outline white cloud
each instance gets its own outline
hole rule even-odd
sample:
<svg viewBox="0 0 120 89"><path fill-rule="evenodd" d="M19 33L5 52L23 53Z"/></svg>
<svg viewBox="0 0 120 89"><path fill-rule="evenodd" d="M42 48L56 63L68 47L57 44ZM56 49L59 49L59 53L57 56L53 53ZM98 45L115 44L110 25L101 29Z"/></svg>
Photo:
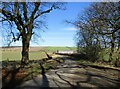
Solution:
<svg viewBox="0 0 120 89"><path fill-rule="evenodd" d="M64 30L74 31L79 30L73 27L68 27L70 28L64 28Z"/></svg>

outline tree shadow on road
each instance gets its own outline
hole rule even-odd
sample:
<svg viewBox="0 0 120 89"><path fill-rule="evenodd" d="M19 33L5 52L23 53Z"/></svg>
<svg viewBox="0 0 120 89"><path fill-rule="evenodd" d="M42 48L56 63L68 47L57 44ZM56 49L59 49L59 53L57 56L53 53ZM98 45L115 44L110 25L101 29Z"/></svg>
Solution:
<svg viewBox="0 0 120 89"><path fill-rule="evenodd" d="M61 73L58 71L55 72L61 80L65 82L69 85L70 85L70 89L95 89L93 88L98 89L119 89L120 85L120 80L118 79L111 78L107 76L99 74L92 73L88 71L84 72L79 72L78 74L74 73L69 73L69 71L67 76L67 70L64 71L66 72ZM74 75L74 77L70 76L68 75ZM58 80L54 80L54 81L59 82ZM75 77L75 76L80 76L76 78ZM81 76L85 75L84 76L84 77ZM65 83L64 85L66 86Z"/></svg>
<svg viewBox="0 0 120 89"><path fill-rule="evenodd" d="M39 74L43 76L42 77L37 79L37 77L34 77L32 74L32 79L30 83L29 81L29 83L19 87L19 88L16 89L49 89L49 82L47 76L45 74L45 68L43 66L41 62L40 64L41 70L41 74Z"/></svg>
<svg viewBox="0 0 120 89"><path fill-rule="evenodd" d="M90 87L91 88L87 87L83 87L82 85L86 84L90 85L97 86L97 89L110 88L115 89L119 89L120 81L119 77L118 79L111 78L107 76L101 75L101 73L93 73L94 71L93 69L93 72L90 72L90 69L93 68L99 70L104 69L102 68L93 67L91 66L82 64L79 66L80 65L74 66L72 66L72 63L70 66L66 66L66 67L63 66L63 69L67 69L66 70L62 73L60 74L59 70L61 71L61 66L60 69L59 68L53 69L58 71L58 74L56 71L55 73L59 78L61 80L65 82L72 87L69 88L72 89L93 89ZM50 87L50 82L52 81L48 80L48 79L45 72L45 69L42 63L40 63L39 66L40 66L42 71L41 72L42 75L41 80L37 79L36 80L36 76L34 79L34 75L32 81L34 82L28 83L28 85L23 86L19 86L24 83L23 82L24 78L25 78L30 75L32 75L32 71L28 74L27 74L20 79L18 80L16 80L16 77L17 73L22 69L20 68L14 68L13 72L11 73L9 70L8 73L4 76L3 77L3 81L5 85L3 85L2 89L43 89L44 88L48 89L53 87ZM65 75L65 76L61 74L64 74L64 72L67 73L66 72L70 75L70 74L79 75L80 77L84 75L87 78L84 80L80 78L77 78L77 81L75 81L75 84L71 83L68 79L67 81L68 78L72 80L75 80L74 78L72 79L71 76L69 76ZM78 70L79 71L72 73L68 71L70 71L75 68L78 68L84 70L82 69L87 70L84 73ZM64 86L61 87L61 86L60 82L61 81L55 80L53 77L55 83L57 84L60 84L60 85L56 85L61 88L64 89ZM62 57L62 59L68 60L66 59L74 61L75 60L70 59L67 57ZM4 80L10 75L11 76L9 80L9 81ZM109 68L104 68L105 70L109 70ZM107 83L107 82L109 83L105 85L107 86L104 86L104 83ZM116 86L112 86L111 83L114 85ZM85 69L89 68L88 69L88 70ZM117 72L120 73L120 71ZM65 78L66 76L67 78L67 79ZM64 63L62 63L63 64L64 66ZM101 81L100 83L98 82ZM110 70L112 70L111 68ZM115 69L114 71L116 71ZM104 72L105 74L105 71ZM50 74L51 76L51 73ZM33 83L35 84L32 84Z"/></svg>
<svg viewBox="0 0 120 89"><path fill-rule="evenodd" d="M68 64L70 66L64 66L64 63L63 66L59 67L55 73L61 80L65 82L69 85L72 87L70 88L79 89L81 88L86 89L84 88L89 89L91 89L95 87L98 89L104 89L108 88L113 89L119 89L120 85L120 70L106 67L103 67L95 65L79 64L75 65L75 66L71 64L70 65ZM73 59L73 56L71 59L71 54L70 56L66 55L65 54L65 58L64 56L63 59L68 60L69 60L73 61L74 64L74 62L75 61L77 61ZM71 81L70 83L70 80L74 81L75 79L75 77L73 78L70 77L75 76L76 76L76 75L81 77L82 76L84 75L85 79L81 78L76 78L76 80L78 81L74 82L74 85ZM77 69L79 70L73 73L70 71L73 71L73 69L78 70L75 68L79 68ZM84 72L81 70L85 70ZM59 82L58 80L55 81ZM67 64L66 62L65 65ZM71 75L73 76L69 76L70 75ZM60 70L61 69L63 70ZM117 73L114 73L115 72ZM87 87L88 86L90 87Z"/></svg>
<svg viewBox="0 0 120 89"><path fill-rule="evenodd" d="M42 70L41 75L42 73L42 82L41 87L49 87L49 82L46 75L45 74L45 70L43 66L42 65L41 63L40 65Z"/></svg>
<svg viewBox="0 0 120 89"><path fill-rule="evenodd" d="M39 72L40 76L42 73L42 77L41 81L42 81L41 85L37 86L30 86L32 85L24 86L20 86L26 81L30 79L31 81L31 79L33 80L35 84L39 84L40 83L36 83L38 82L34 79L35 75L32 75L36 72L33 70L32 69L33 67L32 68L31 64L24 67L20 67L22 66L18 67L14 66L14 67L10 65L8 67L4 67L2 70L2 89L27 89L25 88L29 89L27 88L34 89L41 89L43 87L49 87L49 82L45 74L45 70L43 66L40 64L39 67L42 67L38 69L42 71L41 74ZM27 68L31 69L31 70L31 72L29 69L29 72L25 70L27 70ZM38 61L37 63L39 63Z"/></svg>
<svg viewBox="0 0 120 89"><path fill-rule="evenodd" d="M85 54L74 53L76 54L58 54L61 55L66 56L62 58L65 60L69 60L78 61L86 61L85 65L84 63L78 63L82 66L87 67L89 66L95 68L105 70L103 69L108 70L112 70L119 71L120 73L120 69L116 69L118 68L114 69L116 68L107 67L96 65L89 64L92 63L94 63L94 62L88 59ZM86 62L90 62L91 63L88 63Z"/></svg>
<svg viewBox="0 0 120 89"><path fill-rule="evenodd" d="M19 64L18 65L16 61L13 62L9 61L11 62L6 62L2 63L5 64L7 63L7 66L3 65L1 66L3 66L2 71L2 89L24 89L28 88L33 89L31 88L35 89L39 89L39 88L41 89L43 87L49 87L49 82L46 75L45 76L45 72L49 69L44 68L43 64L47 62L46 61L49 59L45 58L44 59L38 60L33 60L29 62L29 65L27 65L23 67L22 68ZM24 83L29 80L31 80L37 85L35 86L30 85L26 86L20 86L25 84L22 83ZM42 82L40 84L35 78L39 75L43 75L42 76L40 81ZM54 62L54 60L56 61L55 64L56 62L58 63L54 65L56 65L60 63L61 63L60 60L53 59ZM14 68L13 65L13 64L15 64ZM21 67L18 67L19 66Z"/></svg>

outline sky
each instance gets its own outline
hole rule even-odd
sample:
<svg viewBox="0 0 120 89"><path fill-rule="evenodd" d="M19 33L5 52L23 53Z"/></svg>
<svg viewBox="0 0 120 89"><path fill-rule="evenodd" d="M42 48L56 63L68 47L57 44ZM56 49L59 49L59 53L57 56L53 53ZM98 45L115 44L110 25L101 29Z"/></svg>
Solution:
<svg viewBox="0 0 120 89"><path fill-rule="evenodd" d="M47 16L46 20L47 26L48 24L48 29L45 29L43 33L41 30L40 36L42 36L35 41L37 42L31 41L30 46L67 46L71 47L76 46L74 38L75 38L76 31L77 29L73 26L69 24L66 23L65 20L75 20L77 18L78 14L82 14L84 9L88 7L90 3L88 2L70 2L65 5L66 9L67 10L54 10L50 12L50 13L45 16ZM13 46L21 46L21 42L17 42L10 44ZM0 47L2 44L2 46L5 44L0 42ZM3 38L1 37L0 37L1 40Z"/></svg>

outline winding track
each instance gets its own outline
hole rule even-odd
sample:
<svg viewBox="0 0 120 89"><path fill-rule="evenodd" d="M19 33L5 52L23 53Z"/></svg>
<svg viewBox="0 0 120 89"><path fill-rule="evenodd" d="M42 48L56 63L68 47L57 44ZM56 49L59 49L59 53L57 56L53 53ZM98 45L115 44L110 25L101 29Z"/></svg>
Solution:
<svg viewBox="0 0 120 89"><path fill-rule="evenodd" d="M55 69L50 70L44 75L39 75L39 76L34 78L31 80L25 82L20 86L17 88L22 89L40 89L44 87L58 87L59 89L63 88L64 89L66 87L70 87L74 89L79 89L84 88L95 89L112 88L110 89L116 88L114 89L119 89L120 85L120 75L119 77L120 71L109 69L102 69L94 68L90 66L82 65L78 65L75 60L65 59L65 62L61 64Z"/></svg>

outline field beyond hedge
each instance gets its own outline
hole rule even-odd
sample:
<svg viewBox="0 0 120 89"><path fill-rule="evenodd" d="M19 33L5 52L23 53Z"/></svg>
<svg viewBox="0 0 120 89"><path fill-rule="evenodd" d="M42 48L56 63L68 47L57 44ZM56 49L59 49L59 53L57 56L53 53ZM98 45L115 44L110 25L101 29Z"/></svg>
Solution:
<svg viewBox="0 0 120 89"><path fill-rule="evenodd" d="M56 52L58 50L71 50L76 51L76 47L30 47L30 53L29 51L30 59L31 60L36 60L44 58L46 58L46 55L44 51L45 51L50 55L52 56L54 52ZM21 60L21 52L22 48L20 47L12 47L10 48L4 48L0 49L1 51L2 49L2 61L9 60L9 61L16 60Z"/></svg>

